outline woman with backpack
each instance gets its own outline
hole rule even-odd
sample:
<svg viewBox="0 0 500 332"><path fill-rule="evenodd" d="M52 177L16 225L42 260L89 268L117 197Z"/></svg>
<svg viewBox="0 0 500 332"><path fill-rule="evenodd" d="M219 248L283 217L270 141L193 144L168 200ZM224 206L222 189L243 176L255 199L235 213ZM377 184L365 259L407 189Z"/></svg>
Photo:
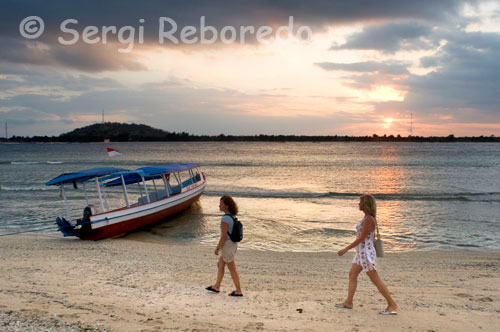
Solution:
<svg viewBox="0 0 500 332"><path fill-rule="evenodd" d="M238 206L231 196L227 195L221 196L219 207L220 211L225 213L221 220L220 229L221 227L221 235L215 250L215 255L218 256L221 250L221 257L219 258L218 265L217 279L215 284L207 287L206 290L219 293L221 284L225 271L225 266L227 265L234 283L236 290L232 291L229 296L243 297L239 277L234 260L234 256L236 252L238 244L237 242L233 242L229 234L233 233L233 229L235 224L236 216L238 212Z"/></svg>

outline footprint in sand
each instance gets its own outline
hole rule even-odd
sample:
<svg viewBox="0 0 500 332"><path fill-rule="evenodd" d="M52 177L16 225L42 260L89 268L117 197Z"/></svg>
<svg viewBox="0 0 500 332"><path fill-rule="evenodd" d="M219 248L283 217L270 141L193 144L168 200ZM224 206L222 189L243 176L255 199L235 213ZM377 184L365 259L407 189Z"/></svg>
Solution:
<svg viewBox="0 0 500 332"><path fill-rule="evenodd" d="M481 297L474 300L474 301L479 302L493 302L493 299L491 297L485 296L486 297Z"/></svg>

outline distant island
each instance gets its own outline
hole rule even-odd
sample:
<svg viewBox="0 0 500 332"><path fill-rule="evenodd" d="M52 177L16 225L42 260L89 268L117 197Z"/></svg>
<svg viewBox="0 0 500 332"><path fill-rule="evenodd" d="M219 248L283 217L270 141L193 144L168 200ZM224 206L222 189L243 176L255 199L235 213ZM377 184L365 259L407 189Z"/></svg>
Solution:
<svg viewBox="0 0 500 332"><path fill-rule="evenodd" d="M280 142L371 142L500 142L500 138L493 135L489 136L467 137L455 137L453 134L441 137L437 136L426 137L418 136L385 135L381 136L375 134L371 136L341 136L337 135L319 136L291 135L226 135L222 134L213 136L207 135L194 135L183 132L179 133L166 131L141 124L134 124L106 122L104 123L98 123L73 130L73 131L56 136L35 136L31 137L15 136L0 139L1 142L102 142L105 140L109 140L113 142L157 142L180 141L242 141L246 142L253 141Z"/></svg>

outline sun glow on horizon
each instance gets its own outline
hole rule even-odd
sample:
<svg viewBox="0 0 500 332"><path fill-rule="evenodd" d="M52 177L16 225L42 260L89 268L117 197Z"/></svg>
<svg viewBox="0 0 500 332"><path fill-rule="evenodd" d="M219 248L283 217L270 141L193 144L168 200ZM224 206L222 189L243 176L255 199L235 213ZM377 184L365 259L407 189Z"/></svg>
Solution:
<svg viewBox="0 0 500 332"><path fill-rule="evenodd" d="M383 119L384 123L384 128L387 129L391 128L392 123L393 125L394 120L393 118L387 117Z"/></svg>

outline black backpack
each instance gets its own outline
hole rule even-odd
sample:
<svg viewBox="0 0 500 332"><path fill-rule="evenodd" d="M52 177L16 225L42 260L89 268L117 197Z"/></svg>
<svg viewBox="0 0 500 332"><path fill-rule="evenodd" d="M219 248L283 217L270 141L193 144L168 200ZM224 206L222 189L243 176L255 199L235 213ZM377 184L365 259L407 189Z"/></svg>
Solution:
<svg viewBox="0 0 500 332"><path fill-rule="evenodd" d="M229 214L226 215L229 215L233 220L233 232L231 233L228 232L228 233L230 237L231 241L236 242L240 242L243 238L243 226L242 224L236 217Z"/></svg>

